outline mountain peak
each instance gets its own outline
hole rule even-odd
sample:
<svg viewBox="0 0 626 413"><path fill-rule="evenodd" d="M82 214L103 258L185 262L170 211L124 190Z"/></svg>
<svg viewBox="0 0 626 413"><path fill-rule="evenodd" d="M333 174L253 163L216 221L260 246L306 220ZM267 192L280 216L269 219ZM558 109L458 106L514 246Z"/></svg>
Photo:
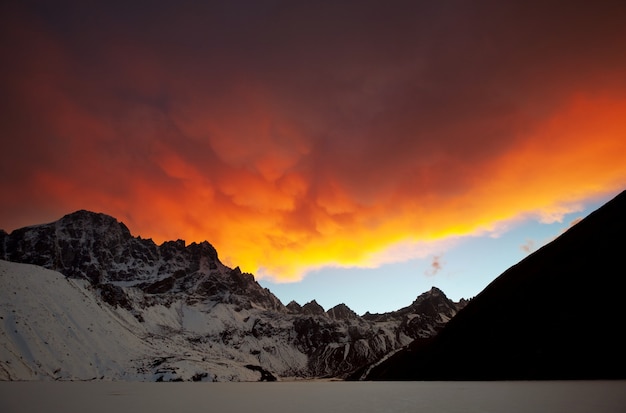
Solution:
<svg viewBox="0 0 626 413"><path fill-rule="evenodd" d="M326 313L323 307L317 303L315 299L302 306L302 310L303 314L316 315L326 315Z"/></svg>
<svg viewBox="0 0 626 413"><path fill-rule="evenodd" d="M442 290L434 286L432 286L430 290L428 292L431 294L438 294L445 295Z"/></svg>
<svg viewBox="0 0 626 413"><path fill-rule="evenodd" d="M108 236L118 236L127 239L132 237L131 233L127 226L112 216L102 213L98 213L86 210L80 210L64 216L54 224L58 228L66 229L68 233L83 231L93 232L96 234L105 234Z"/></svg>
<svg viewBox="0 0 626 413"><path fill-rule="evenodd" d="M302 306L294 300L291 300L286 306L287 310L292 313L297 314L301 313L302 311Z"/></svg>
<svg viewBox="0 0 626 413"><path fill-rule="evenodd" d="M333 319L354 319L358 318L358 315L345 304L341 303L332 308L327 311L328 316Z"/></svg>
<svg viewBox="0 0 626 413"><path fill-rule="evenodd" d="M85 209L81 209L68 214L67 214L60 219L65 221L66 219L73 220L90 220L99 219L104 220L113 221L117 222L117 219L110 215L104 213L91 211Z"/></svg>

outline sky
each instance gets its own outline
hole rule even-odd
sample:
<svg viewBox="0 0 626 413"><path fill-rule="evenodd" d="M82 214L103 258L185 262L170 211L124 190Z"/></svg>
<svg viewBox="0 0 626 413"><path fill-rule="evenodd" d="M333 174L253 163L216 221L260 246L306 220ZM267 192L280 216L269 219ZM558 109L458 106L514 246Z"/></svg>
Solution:
<svg viewBox="0 0 626 413"><path fill-rule="evenodd" d="M343 301L358 313L390 311L407 305L418 295L436 285L453 300L474 296L503 271L626 188L626 10L623 1L576 2L546 1L262 1L8 1L1 3L0 48L3 58L0 74L0 227L7 231L37 223L50 222L81 208L106 213L124 222L133 233L160 243L167 240L210 241L225 264L252 273L284 302L316 300L326 308Z"/></svg>

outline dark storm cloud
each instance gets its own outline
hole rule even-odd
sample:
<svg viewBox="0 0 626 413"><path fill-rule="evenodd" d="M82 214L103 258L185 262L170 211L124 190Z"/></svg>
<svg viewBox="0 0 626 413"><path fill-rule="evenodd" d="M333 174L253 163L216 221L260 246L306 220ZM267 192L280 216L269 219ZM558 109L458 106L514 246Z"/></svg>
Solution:
<svg viewBox="0 0 626 413"><path fill-rule="evenodd" d="M325 263L360 264L371 254L397 242L471 232L525 211L553 207L558 200L585 197L587 192L612 188L624 175L619 127L625 95L625 8L620 2L582 3L369 1L323 2L278 1L180 2L151 1L123 2L26 1L3 4L2 50L7 59L1 69L2 161L0 179L3 192L13 194L0 211L1 220L15 226L33 222L34 217L54 218L72 208L103 209L129 221L158 239L178 237L181 231L194 240L209 237L253 269L276 264L257 246L272 245L288 268L274 271L286 274ZM577 135L577 130L601 129L594 140ZM361 247L346 241L346 234L361 237ZM550 154L539 149L545 141L554 146ZM249 235L234 239L227 235L233 231ZM539 173L548 160L555 167ZM569 124L572 134L558 132Z"/></svg>

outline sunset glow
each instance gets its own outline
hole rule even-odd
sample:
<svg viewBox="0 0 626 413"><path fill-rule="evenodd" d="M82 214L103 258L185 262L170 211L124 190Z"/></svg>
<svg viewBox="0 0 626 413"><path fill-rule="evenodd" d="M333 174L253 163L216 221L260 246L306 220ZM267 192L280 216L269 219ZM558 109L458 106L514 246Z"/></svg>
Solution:
<svg viewBox="0 0 626 413"><path fill-rule="evenodd" d="M544 5L539 15L522 4L508 7L498 3L477 11L461 3L455 8L409 6L402 12L365 2L357 8L328 4L314 10L300 2L262 7L249 15L229 6L156 6L147 13L129 10L127 18L118 20L118 5L96 11L64 5L50 15L35 1L32 6L2 6L11 23L1 29L3 56L11 56L2 69L2 144L0 226L8 231L38 222L49 222L80 208L107 213L125 222L133 234L161 242L172 239L212 242L224 263L267 279L292 282L321 267L371 267L428 256L459 237L496 236L515 221L555 222L593 200L624 189L626 182L626 36L624 7L572 8L556 20L557 5Z"/></svg>

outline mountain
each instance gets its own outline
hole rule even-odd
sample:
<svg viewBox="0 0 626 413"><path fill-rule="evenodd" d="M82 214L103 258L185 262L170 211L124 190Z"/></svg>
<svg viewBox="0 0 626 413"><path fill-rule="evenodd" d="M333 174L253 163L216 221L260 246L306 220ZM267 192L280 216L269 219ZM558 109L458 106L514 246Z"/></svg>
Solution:
<svg viewBox="0 0 626 413"><path fill-rule="evenodd" d="M470 302L434 337L415 340L410 345L369 370L366 380L489 380L514 379L626 379L626 337L622 332L626 313L624 302L624 253L626 249L626 190L556 239L503 273Z"/></svg>
<svg viewBox="0 0 626 413"><path fill-rule="evenodd" d="M58 271L71 278L86 279L101 292L103 299L130 310L130 303L123 286L132 286L150 295L161 295L171 292L170 297L178 292L223 300L232 297L245 307L256 306L267 309L283 310L283 306L279 299L255 282L251 274L242 273L239 268L231 269L222 264L214 247L207 242L193 243L187 246L183 240L169 241L157 246L152 240L133 237L127 227L111 216L82 210L68 215L53 223L17 229L10 234L0 235L0 258L10 261L34 264Z"/></svg>
<svg viewBox="0 0 626 413"><path fill-rule="evenodd" d="M66 380L98 379L159 381L190 380L247 381L289 378L344 377L377 361L419 337L431 337L465 304L453 303L435 288L419 296L412 305L391 313L359 316L342 303L326 311L315 301L301 305L294 302L284 306L278 298L257 283L253 276L222 264L214 247L207 242L186 244L182 239L157 245L151 240L133 236L124 224L107 215L78 210L52 223L17 229L10 234L0 231L0 265L0 379L11 380L49 379Z"/></svg>

